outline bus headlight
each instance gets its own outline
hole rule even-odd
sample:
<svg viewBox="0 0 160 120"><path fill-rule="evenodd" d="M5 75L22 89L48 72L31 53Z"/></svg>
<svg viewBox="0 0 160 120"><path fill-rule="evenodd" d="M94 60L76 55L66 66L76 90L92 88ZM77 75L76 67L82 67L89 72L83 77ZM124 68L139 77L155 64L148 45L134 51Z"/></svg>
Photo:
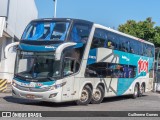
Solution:
<svg viewBox="0 0 160 120"><path fill-rule="evenodd" d="M54 90L64 86L66 83L67 82L62 82L64 83L58 84L51 86L50 90Z"/></svg>
<svg viewBox="0 0 160 120"><path fill-rule="evenodd" d="M17 85L13 79L12 84L15 88Z"/></svg>

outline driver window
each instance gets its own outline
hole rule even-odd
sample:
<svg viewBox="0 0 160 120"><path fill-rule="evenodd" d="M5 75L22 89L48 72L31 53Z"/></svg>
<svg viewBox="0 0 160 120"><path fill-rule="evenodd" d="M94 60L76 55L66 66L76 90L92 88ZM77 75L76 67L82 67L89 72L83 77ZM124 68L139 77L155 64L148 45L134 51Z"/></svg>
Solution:
<svg viewBox="0 0 160 120"><path fill-rule="evenodd" d="M74 59L72 58L66 58L64 59L63 72L63 76L67 76L72 74L78 72L80 65L80 63Z"/></svg>
<svg viewBox="0 0 160 120"><path fill-rule="evenodd" d="M74 71L75 61L74 63L75 60L67 58L66 59L65 57L64 62L63 75L66 76L73 74L75 70Z"/></svg>

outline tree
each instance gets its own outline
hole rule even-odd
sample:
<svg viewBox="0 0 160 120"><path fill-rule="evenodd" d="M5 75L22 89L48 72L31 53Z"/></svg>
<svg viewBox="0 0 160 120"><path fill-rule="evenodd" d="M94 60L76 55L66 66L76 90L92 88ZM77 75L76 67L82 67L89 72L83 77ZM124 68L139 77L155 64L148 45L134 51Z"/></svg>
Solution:
<svg viewBox="0 0 160 120"><path fill-rule="evenodd" d="M155 29L155 34L154 38L155 42L153 43L157 46L160 46L160 27L156 26Z"/></svg>
<svg viewBox="0 0 160 120"><path fill-rule="evenodd" d="M157 26L155 27L154 28L155 22L153 22L151 17L148 17L145 21L141 21L137 22L134 20L128 20L125 24L119 25L118 30L124 33L129 34L136 37L140 38L153 43L157 46L160 46L160 27Z"/></svg>

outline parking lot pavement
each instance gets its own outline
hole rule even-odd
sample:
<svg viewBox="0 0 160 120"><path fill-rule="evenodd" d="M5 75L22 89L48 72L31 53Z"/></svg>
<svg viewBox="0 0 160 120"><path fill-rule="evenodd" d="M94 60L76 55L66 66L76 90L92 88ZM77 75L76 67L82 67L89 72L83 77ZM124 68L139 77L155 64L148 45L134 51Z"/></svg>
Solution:
<svg viewBox="0 0 160 120"><path fill-rule="evenodd" d="M128 96L115 97L109 98L105 98L101 104L90 104L86 106L77 106L74 102L60 103L56 103L44 102L29 100L13 98L11 95L11 93L0 93L0 111L47 111L53 111L51 112L58 111L160 111L160 95L159 93L155 93L149 92L151 93L145 93L145 95L136 99L133 99ZM99 116L100 117L70 117L44 118L47 120L53 119L58 120L98 120L117 120L115 119L122 120L138 120L136 119L143 120L159 120L159 118L153 117L127 117L103 117ZM26 119L33 120L36 118L23 118L24 120ZM12 118L12 120L19 120L22 118ZM9 119L0 118L2 120L7 120ZM45 119L43 118L38 118L38 120Z"/></svg>
<svg viewBox="0 0 160 120"><path fill-rule="evenodd" d="M12 97L10 93L0 93L0 111L42 111L160 111L160 94L151 92L149 93L145 93L145 95L136 99L133 99L129 96L114 97L110 98L105 98L101 104L90 104L86 106L78 106L74 103L76 102L58 103L44 102L29 100L14 98Z"/></svg>

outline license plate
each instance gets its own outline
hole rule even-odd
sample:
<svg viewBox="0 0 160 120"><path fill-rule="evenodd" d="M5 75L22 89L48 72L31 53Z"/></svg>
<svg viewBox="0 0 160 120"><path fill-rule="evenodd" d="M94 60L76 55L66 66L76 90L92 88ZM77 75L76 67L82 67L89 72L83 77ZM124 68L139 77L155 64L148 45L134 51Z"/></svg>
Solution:
<svg viewBox="0 0 160 120"><path fill-rule="evenodd" d="M34 99L36 97L34 95L28 94L27 93L26 98L30 99Z"/></svg>

